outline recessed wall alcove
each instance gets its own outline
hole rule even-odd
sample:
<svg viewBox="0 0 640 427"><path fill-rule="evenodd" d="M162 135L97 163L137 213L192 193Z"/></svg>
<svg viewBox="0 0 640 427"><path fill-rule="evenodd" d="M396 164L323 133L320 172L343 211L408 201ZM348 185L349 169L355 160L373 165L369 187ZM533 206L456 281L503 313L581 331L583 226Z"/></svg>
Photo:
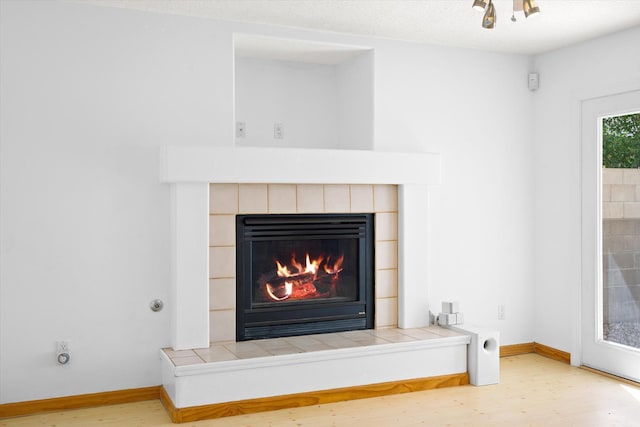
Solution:
<svg viewBox="0 0 640 427"><path fill-rule="evenodd" d="M311 41L279 38L248 34L234 34L234 105L235 123L245 128L243 133L236 131L235 146L351 149L368 150L373 149L374 80L374 51L371 47L330 44ZM282 126L282 133L276 137L274 133L274 124Z"/></svg>

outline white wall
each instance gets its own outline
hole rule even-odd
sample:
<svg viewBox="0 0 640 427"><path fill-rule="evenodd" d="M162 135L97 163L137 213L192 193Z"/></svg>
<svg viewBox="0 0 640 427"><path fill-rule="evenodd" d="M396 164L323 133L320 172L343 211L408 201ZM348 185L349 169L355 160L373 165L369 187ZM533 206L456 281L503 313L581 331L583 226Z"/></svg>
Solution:
<svg viewBox="0 0 640 427"><path fill-rule="evenodd" d="M237 146L315 148L321 147L336 148L338 141L338 120L336 110L338 98L336 66L249 58L235 58L235 90L236 121L245 122L247 129L245 138L235 138ZM274 123L280 123L284 125L283 139L274 139Z"/></svg>
<svg viewBox="0 0 640 427"><path fill-rule="evenodd" d="M339 148L372 150L374 139L373 118L375 101L374 86L374 51L366 51L346 62L339 64L336 68L338 100L337 111Z"/></svg>
<svg viewBox="0 0 640 427"><path fill-rule="evenodd" d="M158 181L158 148L164 145L233 145L233 31L375 47L375 148L384 151L440 151L443 155L443 185L430 191L430 240L414 250L424 251L431 309L437 312L441 299L459 299L469 322L500 329L504 344L533 341L533 260L532 172L531 95L526 89L527 58L294 30L205 20L57 2L0 2L1 7L0 262L0 403L160 384L158 349L169 344L168 309L153 314L147 306L154 297L169 301L169 189ZM54 342L61 339L71 341L72 363L63 367L54 363ZM497 302L507 304L507 321L496 321Z"/></svg>
<svg viewBox="0 0 640 427"><path fill-rule="evenodd" d="M246 136L234 138L237 146L356 149L371 149L373 144L373 55L371 51L366 51L344 62L336 64L318 64L236 56L235 63L235 121L245 123ZM284 128L284 138L274 138L274 123L281 123Z"/></svg>
<svg viewBox="0 0 640 427"><path fill-rule="evenodd" d="M467 322L501 330L501 345L532 341L533 297L533 221L531 124L530 119L532 96L527 88L528 58L521 56L509 56L437 47L422 47L420 55L412 54L417 46L381 43L376 52L376 148L381 150L436 151L442 154L442 184L430 190L431 239L425 245L430 255L427 260L431 311L439 313L441 300L458 300ZM497 321L497 304L506 304L506 321Z"/></svg>
<svg viewBox="0 0 640 427"><path fill-rule="evenodd" d="M231 34L227 29L199 20L188 20L55 2L2 2L1 7L1 48L0 244L0 403L146 386L160 383L158 348L168 344L168 309L156 314L149 310L150 301L158 297L168 302L169 280L169 187L158 183L159 146L167 144L207 144L232 140ZM55 340L70 340L72 362L67 366L57 366L54 358Z"/></svg>
<svg viewBox="0 0 640 427"><path fill-rule="evenodd" d="M534 108L535 132L534 152L535 188L535 341L572 353L576 364L579 351L577 338L579 330L580 254L580 136L580 100L610 95L640 87L640 27L538 56L534 58L535 69L540 73L540 88L535 94Z"/></svg>

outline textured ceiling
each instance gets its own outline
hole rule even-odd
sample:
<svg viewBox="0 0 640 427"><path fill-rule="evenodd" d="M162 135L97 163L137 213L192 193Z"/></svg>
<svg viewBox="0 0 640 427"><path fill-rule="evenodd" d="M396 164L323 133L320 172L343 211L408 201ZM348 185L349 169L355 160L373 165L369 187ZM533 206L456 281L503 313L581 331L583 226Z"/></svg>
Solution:
<svg viewBox="0 0 640 427"><path fill-rule="evenodd" d="M516 12L516 23L511 22L513 0L494 0L498 18L496 28L492 30L481 29L482 13L471 9L472 0L83 0L78 2L172 14L194 16L206 18L269 24L300 28L402 40L414 42L464 47L499 52L530 54L540 53L632 27L640 26L640 0L537 0L541 13L526 20L522 12Z"/></svg>

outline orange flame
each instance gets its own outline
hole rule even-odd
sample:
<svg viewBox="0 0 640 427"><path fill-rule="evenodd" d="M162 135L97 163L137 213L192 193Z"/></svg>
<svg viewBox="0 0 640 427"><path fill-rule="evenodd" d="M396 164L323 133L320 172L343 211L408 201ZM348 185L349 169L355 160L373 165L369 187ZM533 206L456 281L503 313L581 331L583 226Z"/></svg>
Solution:
<svg viewBox="0 0 640 427"><path fill-rule="evenodd" d="M333 264L331 267L328 261L327 263L324 267L324 271L329 274L334 274L338 273L343 270L341 269L344 259L344 255L341 255Z"/></svg>
<svg viewBox="0 0 640 427"><path fill-rule="evenodd" d="M291 259L291 266L297 271L291 272L288 267L281 264L276 259L277 269L277 273L279 277L290 277L294 275L299 274L306 273L317 274L318 270L324 259L322 256L312 260L311 261L310 256L307 252L306 257L305 264L303 267L302 263L298 262L294 254ZM325 272L327 267L325 265Z"/></svg>
<svg viewBox="0 0 640 427"><path fill-rule="evenodd" d="M281 264L276 259L277 269L277 273L278 277L289 277L292 275L287 266L284 266Z"/></svg>
<svg viewBox="0 0 640 427"><path fill-rule="evenodd" d="M319 297L325 297L335 291L335 287L338 275L342 270L342 266L344 259L344 254L337 258L336 261L331 263L331 256L327 257L322 255L312 260L307 252L305 257L305 261L304 265L296 259L295 253L291 257L290 266L284 265L277 260L275 262L277 267L276 274L279 280L272 283L265 281L265 290L268 297L276 301L282 301L288 299L301 299ZM330 284L327 283L326 275L330 275ZM320 290L317 286L321 286Z"/></svg>

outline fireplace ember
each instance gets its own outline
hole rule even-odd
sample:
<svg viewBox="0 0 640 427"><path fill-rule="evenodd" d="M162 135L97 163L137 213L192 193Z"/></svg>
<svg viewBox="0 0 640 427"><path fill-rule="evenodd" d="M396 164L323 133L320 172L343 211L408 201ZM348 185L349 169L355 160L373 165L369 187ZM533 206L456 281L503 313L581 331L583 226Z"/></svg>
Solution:
<svg viewBox="0 0 640 427"><path fill-rule="evenodd" d="M267 298L274 301L297 300L336 297L336 288L344 259L344 254L332 262L330 256L325 259L322 255L312 260L307 252L305 265L297 261L295 254L292 254L290 265L284 265L276 260L277 271L262 276L260 281Z"/></svg>

